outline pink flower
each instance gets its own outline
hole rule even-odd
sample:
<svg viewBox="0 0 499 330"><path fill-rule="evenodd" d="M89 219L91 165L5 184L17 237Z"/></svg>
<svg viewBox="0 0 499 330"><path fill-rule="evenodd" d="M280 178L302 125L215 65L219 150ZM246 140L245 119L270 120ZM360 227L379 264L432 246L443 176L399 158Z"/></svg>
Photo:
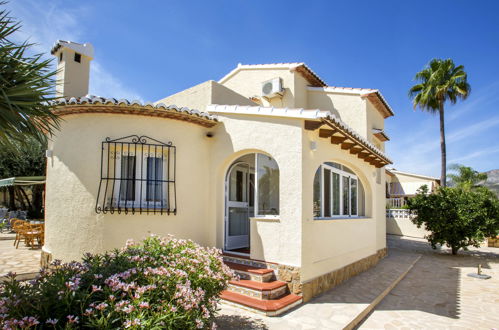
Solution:
<svg viewBox="0 0 499 330"><path fill-rule="evenodd" d="M92 290L93 294L95 292L102 291L102 288L100 286L92 285Z"/></svg>
<svg viewBox="0 0 499 330"><path fill-rule="evenodd" d="M108 306L108 304L103 302L103 303L98 304L95 308L98 310L103 310L107 308Z"/></svg>
<svg viewBox="0 0 499 330"><path fill-rule="evenodd" d="M147 302L140 302L139 305L140 308L144 308L146 309L150 307L149 303Z"/></svg>
<svg viewBox="0 0 499 330"><path fill-rule="evenodd" d="M45 323L55 326L57 324L58 320L59 319L47 319Z"/></svg>
<svg viewBox="0 0 499 330"><path fill-rule="evenodd" d="M73 315L68 315L67 318L69 323L74 323L78 324L79 323L79 319L76 315L76 317Z"/></svg>

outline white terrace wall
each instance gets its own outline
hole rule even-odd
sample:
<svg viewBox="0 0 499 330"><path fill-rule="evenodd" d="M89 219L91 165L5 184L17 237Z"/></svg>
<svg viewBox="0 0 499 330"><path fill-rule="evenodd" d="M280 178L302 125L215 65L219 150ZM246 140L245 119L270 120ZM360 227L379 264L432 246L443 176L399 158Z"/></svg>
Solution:
<svg viewBox="0 0 499 330"><path fill-rule="evenodd" d="M336 145L332 145L329 140L319 138L317 132L303 131L303 195L302 199L303 219L302 271L301 276L302 282L307 282L315 278L346 266L356 261L376 254L378 250L383 250L386 246L385 209L385 179L384 172L365 162ZM350 219L314 220L313 213L313 181L317 168L323 163L330 161L335 162L348 166L357 175L365 190L365 217L357 219ZM313 151L310 148L310 141L317 141L317 150Z"/></svg>
<svg viewBox="0 0 499 330"><path fill-rule="evenodd" d="M252 152L261 152L274 158L279 166L280 178L280 214L278 219L251 219L250 239L251 251L250 258L294 266L301 266L301 251L302 233L301 229L302 213L302 183L301 179L302 171L301 155L302 145L302 121L295 119L261 116L236 115L216 113L222 124L217 126L214 132L212 154L212 165L210 171L214 174L213 179L210 183L210 203L215 209L215 215L217 223L217 246L222 248L224 239L225 190L224 185L227 171L232 162L242 155Z"/></svg>
<svg viewBox="0 0 499 330"><path fill-rule="evenodd" d="M362 99L359 95L343 93L333 93L317 88L310 88L308 91L308 109L318 109L330 111L338 117L360 135L367 139L368 137L366 111L366 100Z"/></svg>
<svg viewBox="0 0 499 330"><path fill-rule="evenodd" d="M291 108L300 107L305 103L299 97L304 95L301 91L296 95L295 78L296 72L291 72L288 68L278 69L243 69L227 79L221 84L246 97L261 96L261 83L274 78L281 77L285 91L282 98L274 98L269 101L262 99L263 103L263 106L272 106L282 108L287 107Z"/></svg>
<svg viewBox="0 0 499 330"><path fill-rule="evenodd" d="M139 240L152 233L163 235L172 234L181 238L190 238L201 244L212 246L216 244L214 218L209 213L210 203L208 191L210 184L210 142L206 135L208 129L184 121L132 115L92 114L66 115L60 130L48 146L53 150L53 156L47 159L46 214L46 229L45 252L52 253L53 258L67 261L80 258L84 252L99 252L123 246L126 240L130 238ZM133 134L146 135L163 142L171 141L177 148L176 162L177 168L177 197L178 215L98 214L94 212L100 178L101 150L101 143L106 137L119 138Z"/></svg>

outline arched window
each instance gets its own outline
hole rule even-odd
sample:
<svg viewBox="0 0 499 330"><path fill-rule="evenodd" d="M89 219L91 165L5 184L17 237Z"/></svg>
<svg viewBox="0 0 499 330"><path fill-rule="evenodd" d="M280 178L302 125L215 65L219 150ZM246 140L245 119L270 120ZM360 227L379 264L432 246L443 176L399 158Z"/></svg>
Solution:
<svg viewBox="0 0 499 330"><path fill-rule="evenodd" d="M248 201L251 209L255 203L254 210L250 210L250 216L256 216L279 215L279 169L277 163L272 157L259 153L245 155L237 159L233 164L228 179L228 198L229 202L239 202Z"/></svg>
<svg viewBox="0 0 499 330"><path fill-rule="evenodd" d="M320 166L316 172L313 185L314 196L313 201L314 218L356 217L365 215L365 193L362 185L355 173L345 166L331 162L326 162Z"/></svg>

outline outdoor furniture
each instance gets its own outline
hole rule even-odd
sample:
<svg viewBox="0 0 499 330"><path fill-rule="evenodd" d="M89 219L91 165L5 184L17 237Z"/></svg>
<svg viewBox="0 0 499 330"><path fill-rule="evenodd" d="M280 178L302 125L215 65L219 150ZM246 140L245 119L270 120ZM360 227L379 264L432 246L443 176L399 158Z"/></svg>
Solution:
<svg viewBox="0 0 499 330"><path fill-rule="evenodd" d="M24 220L28 219L27 218L27 211L18 211L18 215L17 218Z"/></svg>
<svg viewBox="0 0 499 330"><path fill-rule="evenodd" d="M44 241L44 224L34 224L24 223L18 227L19 236L21 237L17 240L16 249L18 248L19 243L23 238L25 245L33 248L36 241L39 246L43 245Z"/></svg>
<svg viewBox="0 0 499 330"><path fill-rule="evenodd" d="M20 233L22 229L26 222L26 221L19 219L18 219L15 218L10 220L10 224L11 228L16 234L15 240L13 245L16 246L16 243L17 245L21 238L21 237Z"/></svg>

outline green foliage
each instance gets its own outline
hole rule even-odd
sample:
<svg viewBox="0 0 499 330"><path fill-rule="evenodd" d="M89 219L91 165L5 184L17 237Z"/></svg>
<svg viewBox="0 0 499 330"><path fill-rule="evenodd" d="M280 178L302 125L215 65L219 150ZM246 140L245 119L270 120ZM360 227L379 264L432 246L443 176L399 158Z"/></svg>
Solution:
<svg viewBox="0 0 499 330"><path fill-rule="evenodd" d="M489 237L495 237L499 232L499 201L495 195L485 188L478 188L473 190L458 188L448 188L442 187L432 194L428 194L428 189L425 185L415 197L410 199L408 203L411 213L415 216L411 219L419 228L422 226L431 233L426 237L434 249L437 244L446 245L452 249L452 253L457 254L458 249L465 249L469 246L479 247L480 243Z"/></svg>
<svg viewBox="0 0 499 330"><path fill-rule="evenodd" d="M4 178L18 176L45 176L46 162L45 151L47 147L46 143L42 143L31 137L26 137L24 143L13 141L7 145L0 148L0 178Z"/></svg>
<svg viewBox="0 0 499 330"><path fill-rule="evenodd" d="M487 180L487 173L480 173L474 170L470 167L458 164L454 164L449 166L450 171L451 170L455 172L448 175L449 179L449 185L455 187L466 189L471 189L477 187L477 183Z"/></svg>
<svg viewBox="0 0 499 330"><path fill-rule="evenodd" d="M23 142L13 141L0 148L0 179L18 176L44 176L46 169L46 158L44 154L47 147L45 143L40 142L33 137L27 136ZM42 196L44 185L36 185L29 187L8 187L9 194L14 195L10 200L9 205L4 205L11 209L15 209L16 200L23 208L27 210L29 218L43 218L43 201ZM31 189L31 194L27 193L26 189Z"/></svg>
<svg viewBox="0 0 499 330"><path fill-rule="evenodd" d="M413 100L414 109L418 107L422 109L433 113L438 111L440 107L445 101L449 101L454 104L460 99L466 99L471 92L471 88L467 81L467 75L462 65L456 66L451 59L441 60L443 59L432 59L424 69L416 74L415 79L418 83L409 89L409 95Z"/></svg>
<svg viewBox="0 0 499 330"><path fill-rule="evenodd" d="M23 141L27 135L35 137L40 143L46 140L43 132L51 133L58 128L58 119L52 112L48 102L52 99L55 72L50 69L51 60L42 60L43 54L27 55L32 44L25 42L18 45L10 39L14 33L18 31L21 25L9 16L9 12L1 9L0 14L0 146L9 144L12 140ZM0 1L0 6L6 3Z"/></svg>
<svg viewBox="0 0 499 330"><path fill-rule="evenodd" d="M418 83L409 89L409 97L413 99L413 105L415 109L418 107L424 111L432 113L439 113L440 125L441 163L441 182L442 186L446 187L446 155L445 132L444 107L445 102L450 101L453 105L460 99L466 99L471 92L471 88L467 81L467 74L462 65L456 66L451 59L441 60L443 59L432 59L424 69L416 74L415 79Z"/></svg>
<svg viewBox="0 0 499 330"><path fill-rule="evenodd" d="M128 242L126 248L109 253L94 255L87 254L81 263L74 262L67 264L54 263L55 270L48 272L43 272L37 279L26 284L11 279L0 286L0 325L4 328L19 328L30 327L39 329L51 327L63 329L81 328L118 329L124 328L141 329L184 329L207 328L214 319L219 293L226 288L228 281L233 275L232 271L224 265L218 249L201 247L191 241L153 236L139 244Z"/></svg>

